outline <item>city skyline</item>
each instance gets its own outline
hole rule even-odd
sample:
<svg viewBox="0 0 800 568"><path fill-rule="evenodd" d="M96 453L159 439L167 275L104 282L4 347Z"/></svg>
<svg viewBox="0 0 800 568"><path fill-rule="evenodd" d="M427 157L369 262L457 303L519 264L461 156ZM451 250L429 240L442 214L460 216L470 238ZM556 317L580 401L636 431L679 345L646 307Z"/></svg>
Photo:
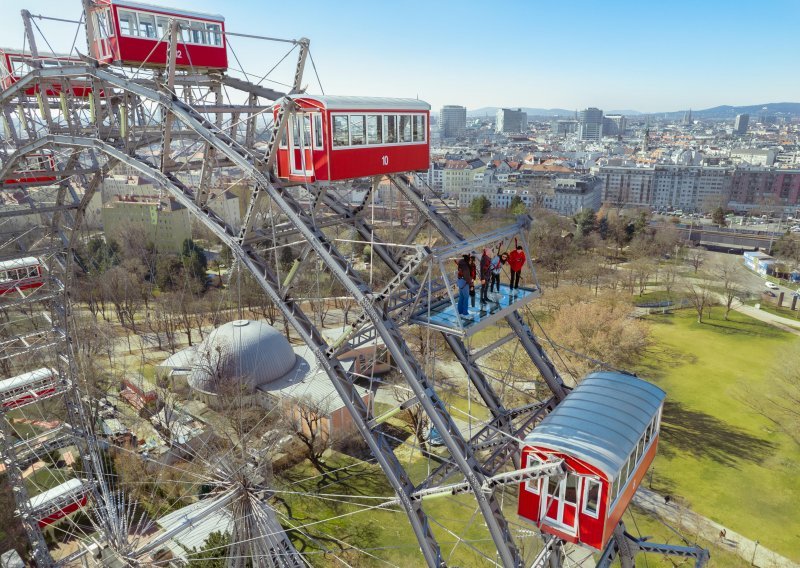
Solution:
<svg viewBox="0 0 800 568"><path fill-rule="evenodd" d="M791 34L778 34L769 26L754 25L746 10L722 2L693 3L679 2L666 7L628 1L600 5L589 1L573 2L557 13L523 2L510 2L497 14L473 9L467 4L442 3L431 10L429 5L415 0L405 5L402 19L393 6L354 0L334 10L330 4L312 0L301 17L288 4L272 4L267 12L254 0L231 4L200 0L164 0L167 6L224 14L228 31L287 38L310 37L312 56L325 93L423 98L435 109L447 104L465 105L470 110L488 106L507 107L634 109L644 113L667 112L727 105L746 105L795 100L800 89L800 64L791 58L773 57L777 53L792 53ZM12 0L6 2L0 29L7 47L21 47L24 32L18 10L25 8L36 14L77 20L81 10L80 1ZM233 67L266 71L286 53L286 45L231 38ZM76 34L76 25L35 20L58 52L69 51ZM789 22L800 18L800 4L787 0L771 1L770 12ZM312 65L306 72L309 92L320 92ZM289 59L277 71L286 79ZM85 53L85 42L78 33L77 48Z"/></svg>

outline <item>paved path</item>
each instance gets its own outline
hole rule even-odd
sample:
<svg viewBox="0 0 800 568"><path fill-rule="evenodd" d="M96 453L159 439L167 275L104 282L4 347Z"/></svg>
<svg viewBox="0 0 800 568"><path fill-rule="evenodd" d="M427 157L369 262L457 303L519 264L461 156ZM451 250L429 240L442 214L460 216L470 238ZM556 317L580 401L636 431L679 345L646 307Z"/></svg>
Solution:
<svg viewBox="0 0 800 568"><path fill-rule="evenodd" d="M760 568L800 568L800 564L778 554L726 527L694 512L687 508L672 501L666 504L663 496L653 491L640 487L634 497L633 502L643 509L654 515L658 516L690 540L696 535L723 548L727 549ZM712 555L711 566L715 565ZM722 539L721 534L726 535Z"/></svg>
<svg viewBox="0 0 800 568"><path fill-rule="evenodd" d="M732 309L739 312L766 323L768 323L783 330L800 336L800 321L791 319L773 314L769 312L747 305L736 302Z"/></svg>

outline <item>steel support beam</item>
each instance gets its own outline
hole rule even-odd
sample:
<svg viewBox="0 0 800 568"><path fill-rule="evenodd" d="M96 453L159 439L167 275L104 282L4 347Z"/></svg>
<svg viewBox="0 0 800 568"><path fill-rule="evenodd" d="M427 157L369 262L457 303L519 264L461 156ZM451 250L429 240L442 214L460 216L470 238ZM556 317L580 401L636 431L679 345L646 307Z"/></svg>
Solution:
<svg viewBox="0 0 800 568"><path fill-rule="evenodd" d="M242 247L239 243L234 230L213 212L201 210L195 203L193 193L170 174L165 174L142 158L135 158L98 139L48 135L26 147L26 153L48 145L63 146L79 146L96 150L136 169L170 191L177 200L222 240L248 269L299 335L312 350L353 417L354 422L378 461L406 511L426 562L431 566L443 566L444 559L429 522L420 504L413 501L407 497L416 489L392 450L392 444L367 426L369 411L356 391L348 375L339 362L325 358L327 343L311 321L294 302L281 296L279 283L267 263L263 261L253 249Z"/></svg>

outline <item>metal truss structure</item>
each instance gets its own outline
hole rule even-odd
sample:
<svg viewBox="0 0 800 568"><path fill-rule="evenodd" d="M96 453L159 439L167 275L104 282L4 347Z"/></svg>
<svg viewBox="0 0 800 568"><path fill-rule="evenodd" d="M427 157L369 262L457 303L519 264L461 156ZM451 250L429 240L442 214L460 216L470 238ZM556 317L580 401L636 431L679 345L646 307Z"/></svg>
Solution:
<svg viewBox="0 0 800 568"><path fill-rule="evenodd" d="M50 285L17 302L25 306L37 296L45 299L53 328L2 338L8 358L39 349L57 350L69 425L46 439L46 444L61 444L60 436L79 437L96 527L114 553L130 565L142 564L183 525L143 543L131 536L127 505L105 482L96 439L80 399L81 379L72 354L68 292L75 277L72 252L85 211L106 174L121 165L152 180L231 250L314 354L338 393L396 497L392 504L403 509L428 566L443 566L448 562L425 506L430 495L471 495L495 552L486 559L508 567L560 565L562 543L545 535L536 550L540 558L526 558L502 506L502 492L536 475L557 475L558 464L520 470L520 442L569 392L540 339L526 323L522 301L480 322L505 330L500 339L473 350L468 333L432 328L462 369L488 417L474 432L460 426L441 396L429 366L408 344L409 329L424 324L413 317L449 293L449 287L437 267L441 258L525 235L530 219L526 217L507 229L466 238L435 206L436 196L404 173L389 177L393 192L409 203L419 220L403 244L396 243L368 218L368 204L381 180L374 179L361 204L354 205L333 188L316 184L286 185L274 174L275 155L294 105L287 95L301 92L309 40L295 40L298 56L291 87L286 94L223 74L201 74L175 70L174 55L168 68L130 77L121 70L99 67L88 60L81 65L35 69L0 94L6 144L0 154L0 180L12 180L24 156L46 153L57 157L53 180L2 185L1 191L18 191L30 197L27 207L0 212L0 216L40 214L47 237L25 245L24 254L44 258L51 249ZM306 566L268 504L269 490L247 462L220 465L218 490L186 525L221 508L233 515L235 536L229 566L244 566L247 558L261 558L260 566ZM377 339L391 357L409 394L395 409L376 415L356 391L360 375L345 368L339 359L342 352ZM443 452L438 465L425 479L414 479L403 465L382 425L391 415L411 407L419 407L442 438ZM293 284L302 270L320 266L336 287L353 300L359 312L336 342L324 339L307 304L294 297ZM478 363L502 346L513 346L538 371L524 405L514 404L501 375ZM36 449L33 444L17 450L6 433L4 457L39 567L53 564L27 502L20 473ZM371 247L374 258L389 270L385 281L374 281L355 267L337 245L336 230L346 230ZM210 196L223 179L244 179L249 204L240 220L233 222L211 208ZM619 556L630 566L637 550L690 555L691 551L656 549L621 532L603 556L604 561ZM303 250L288 271L281 267L276 250L290 241L303 241ZM92 86L88 98L43 95L51 84ZM417 236L427 234L442 246L432 248L413 244ZM28 25L30 49L35 50L33 33ZM177 23L172 24L171 38L176 38Z"/></svg>

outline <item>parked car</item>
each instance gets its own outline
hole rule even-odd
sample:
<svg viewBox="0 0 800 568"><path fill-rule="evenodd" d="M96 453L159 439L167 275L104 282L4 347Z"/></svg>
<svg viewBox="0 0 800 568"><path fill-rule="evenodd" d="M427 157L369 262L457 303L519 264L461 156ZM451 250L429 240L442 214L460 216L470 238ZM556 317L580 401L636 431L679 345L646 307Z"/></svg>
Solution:
<svg viewBox="0 0 800 568"><path fill-rule="evenodd" d="M765 284L766 287L771 290L779 290L780 287L776 284L772 282L768 281Z"/></svg>

